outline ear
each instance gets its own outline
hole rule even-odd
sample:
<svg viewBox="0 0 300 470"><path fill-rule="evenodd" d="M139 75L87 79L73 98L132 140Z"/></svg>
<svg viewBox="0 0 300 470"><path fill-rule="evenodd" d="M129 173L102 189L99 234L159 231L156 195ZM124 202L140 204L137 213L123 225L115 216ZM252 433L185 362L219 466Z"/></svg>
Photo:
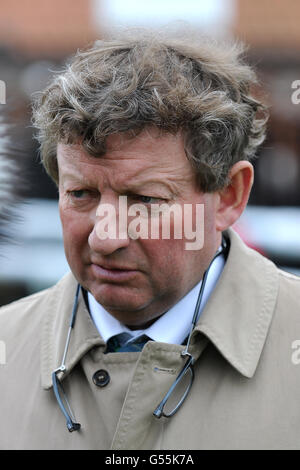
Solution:
<svg viewBox="0 0 300 470"><path fill-rule="evenodd" d="M247 161L240 161L233 165L229 173L230 184L218 192L219 197L216 215L216 229L219 231L223 231L227 229L236 222L244 210L247 204L252 186L254 177L254 172L252 164Z"/></svg>

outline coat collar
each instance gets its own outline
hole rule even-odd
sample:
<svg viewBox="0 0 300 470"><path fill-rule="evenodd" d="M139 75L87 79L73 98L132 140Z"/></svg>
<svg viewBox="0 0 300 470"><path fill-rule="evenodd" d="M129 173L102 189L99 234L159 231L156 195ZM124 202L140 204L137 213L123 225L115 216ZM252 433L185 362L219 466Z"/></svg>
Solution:
<svg viewBox="0 0 300 470"><path fill-rule="evenodd" d="M279 277L274 264L246 246L235 232L231 229L227 232L230 239L230 251L222 274L200 317L192 337L197 344L197 334L202 333L211 341L229 363L244 376L249 378L254 375L266 338L275 306L279 287ZM77 284L73 276L70 272L55 286L48 291L48 307L45 313L42 337L41 364L42 386L47 389L52 387L51 373L60 366L63 355ZM79 299L77 315L66 360L67 373L69 373L78 361L94 346L104 346L104 340L100 337L87 309L81 292Z"/></svg>
<svg viewBox="0 0 300 470"><path fill-rule="evenodd" d="M230 241L230 251L222 274L200 317L193 334L200 332L206 335L228 362L245 377L251 378L254 374L258 364L271 322L276 303L279 287L279 277L277 269L273 263L253 250L247 247L233 229L227 231Z"/></svg>
<svg viewBox="0 0 300 470"><path fill-rule="evenodd" d="M42 386L47 389L52 387L52 380L51 376L52 372L60 366L63 356L77 286L77 282L70 272L56 285L49 290L49 298L48 309L45 313L42 334L41 363L41 368ZM86 307L82 292L80 292L77 313L65 362L67 370L65 376L69 373L76 364L89 350L95 346L104 346L105 342L100 336L94 324Z"/></svg>

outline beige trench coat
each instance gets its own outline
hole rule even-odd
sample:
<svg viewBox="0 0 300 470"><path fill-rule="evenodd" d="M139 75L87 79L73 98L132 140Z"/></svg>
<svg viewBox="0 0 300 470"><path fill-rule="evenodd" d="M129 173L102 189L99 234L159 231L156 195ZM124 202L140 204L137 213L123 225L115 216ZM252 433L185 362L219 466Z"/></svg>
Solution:
<svg viewBox="0 0 300 470"><path fill-rule="evenodd" d="M300 339L300 278L278 270L273 263L245 246L238 236L230 229L231 247L226 265L213 294L206 305L192 336L192 351L196 358L194 383L189 395L180 410L171 418L156 418L151 414L174 380L182 365L182 346L153 342L147 343L142 352L115 353L103 354L106 345L98 333L81 298L66 362L68 374L63 382L72 408L82 427L79 432L68 433L64 418L54 397L50 375L61 363L76 286L75 278L70 273L52 288L8 305L0 309L0 340L6 344L6 363L0 366L0 449L262 449L300 449L300 368L295 341ZM91 378L98 369L107 370L111 381L104 387L97 387Z"/></svg>

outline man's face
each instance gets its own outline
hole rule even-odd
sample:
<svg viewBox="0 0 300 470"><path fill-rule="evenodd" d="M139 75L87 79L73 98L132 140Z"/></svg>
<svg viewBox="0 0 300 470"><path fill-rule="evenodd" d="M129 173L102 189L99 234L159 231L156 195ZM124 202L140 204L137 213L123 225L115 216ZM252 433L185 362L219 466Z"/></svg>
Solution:
<svg viewBox="0 0 300 470"><path fill-rule="evenodd" d="M106 155L96 158L88 155L80 145L71 145L59 144L57 153L59 172L59 204L62 223L66 256L73 273L82 286L89 291L104 308L123 323L133 328L137 328L148 325L172 306L192 288L201 278L220 242L220 234L215 227L215 219L217 194L201 193L197 187L193 170L185 154L182 135L160 134L154 129L147 129L131 140L124 135L113 135L108 138ZM97 234L98 212L101 204L111 204L118 214L119 196L127 196L128 207L140 202L150 211L151 204L179 204L183 209L185 204L204 204L204 245L202 249L194 251L186 249L186 239L164 239L140 238L135 240L127 236L121 238L101 240Z"/></svg>

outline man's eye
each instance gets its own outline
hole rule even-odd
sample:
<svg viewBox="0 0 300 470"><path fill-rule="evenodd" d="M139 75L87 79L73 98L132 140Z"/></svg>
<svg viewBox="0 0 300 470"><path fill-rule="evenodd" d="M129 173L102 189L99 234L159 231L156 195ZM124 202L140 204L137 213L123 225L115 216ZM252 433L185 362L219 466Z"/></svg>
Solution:
<svg viewBox="0 0 300 470"><path fill-rule="evenodd" d="M140 198L141 202L147 204L152 202L156 200L155 198L148 196L140 196Z"/></svg>
<svg viewBox="0 0 300 470"><path fill-rule="evenodd" d="M81 199L85 194L86 196L87 191L85 190L72 190L74 191L70 191L70 193L69 193L72 197L76 199Z"/></svg>
<svg viewBox="0 0 300 470"><path fill-rule="evenodd" d="M137 195L137 200L138 198L140 202L146 204L157 203L162 202L162 199L154 197L141 195Z"/></svg>
<svg viewBox="0 0 300 470"><path fill-rule="evenodd" d="M76 200L83 200L87 199L98 198L99 194L97 191L85 189L80 189L82 190L74 190L68 191L68 195L73 201Z"/></svg>

